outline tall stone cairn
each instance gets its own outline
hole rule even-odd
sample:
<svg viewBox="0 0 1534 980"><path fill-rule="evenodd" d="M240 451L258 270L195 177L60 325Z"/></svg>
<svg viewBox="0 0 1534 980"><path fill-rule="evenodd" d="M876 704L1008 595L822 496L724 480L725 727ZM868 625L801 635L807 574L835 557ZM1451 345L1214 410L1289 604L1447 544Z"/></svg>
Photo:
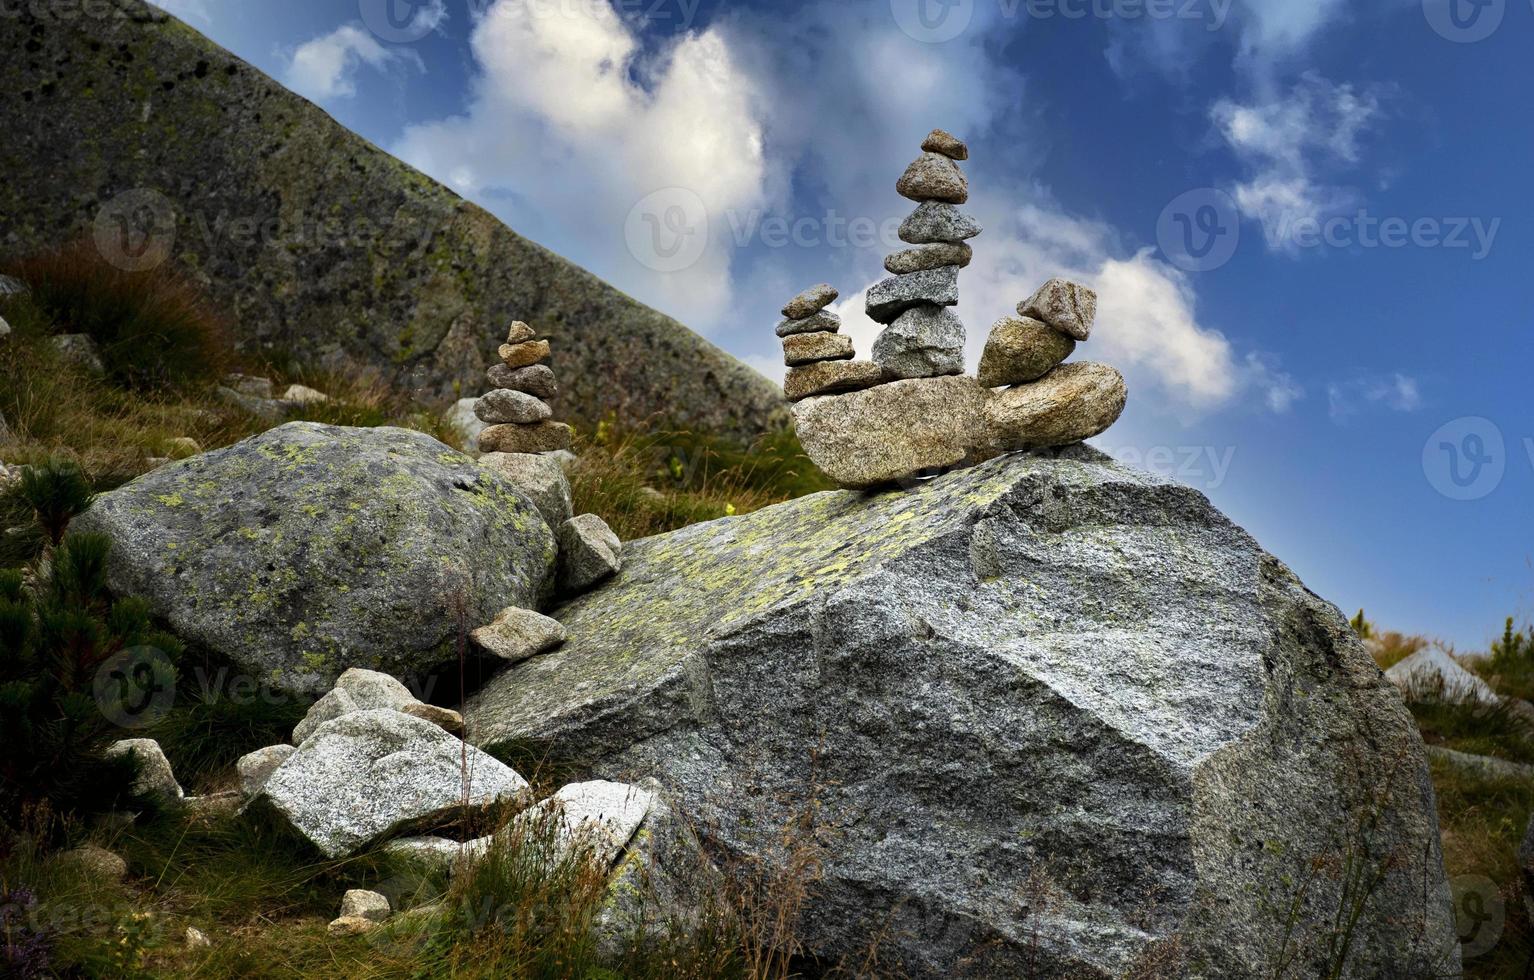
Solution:
<svg viewBox="0 0 1534 980"><path fill-rule="evenodd" d="M922 142L922 156L911 164L896 184L897 193L917 203L917 208L898 229L901 240L913 246L887 256L884 267L893 276L874 285L867 294L867 313L876 322L887 325L874 344L872 356L887 380L942 377L963 374L966 328L950 308L958 303L958 272L970 263L973 251L966 241L980 234L980 225L957 208L968 201L968 183L957 162L968 159L968 145L943 130L935 130Z"/></svg>
<svg viewBox="0 0 1534 980"><path fill-rule="evenodd" d="M489 368L488 378L494 389L479 399L475 406L475 414L489 426L479 434L478 447L484 453L540 453L569 450L573 432L569 425L551 420L553 413L548 401L558 394L556 377L546 363L551 353L549 341L539 338L528 324L517 320L511 326L506 343L499 348L500 363Z"/></svg>
<svg viewBox="0 0 1534 980"><path fill-rule="evenodd" d="M860 390L878 384L884 379L882 371L872 362L854 360L854 346L850 337L840 334L841 319L837 314L826 309L838 296L838 291L829 284L820 284L807 289L789 302L782 310L783 319L775 331L783 341L785 364L789 369L784 384L786 398L795 402L813 396Z"/></svg>

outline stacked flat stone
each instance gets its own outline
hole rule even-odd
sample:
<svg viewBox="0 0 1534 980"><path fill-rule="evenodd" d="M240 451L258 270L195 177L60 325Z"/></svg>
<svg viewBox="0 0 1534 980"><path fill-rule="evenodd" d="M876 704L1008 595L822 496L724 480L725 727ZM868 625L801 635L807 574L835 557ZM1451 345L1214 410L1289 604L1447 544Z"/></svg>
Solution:
<svg viewBox="0 0 1534 980"><path fill-rule="evenodd" d="M967 145L944 130L934 130L922 144L923 155L909 166L897 184L897 192L919 205L898 229L901 240L913 246L887 256L884 268L893 275L872 287L867 294L867 312L873 321L887 325L873 346L873 360L887 380L942 377L962 374L966 328L950 308L958 303L958 272L971 261L972 249L966 242L980 233L980 226L956 207L968 201L968 184L957 162L968 159Z"/></svg>
<svg viewBox="0 0 1534 980"><path fill-rule="evenodd" d="M1075 350L1077 342L1088 340L1095 319L1097 296L1091 289L1057 278L1049 281L1030 298L1018 304L1017 315L1004 317L993 325L979 366L978 379L984 387L995 388L1028 384L1040 380L1060 366Z"/></svg>
<svg viewBox="0 0 1534 980"><path fill-rule="evenodd" d="M566 424L552 421L552 410L547 401L557 395L558 389L555 375L545 362L550 356L549 341L536 338L536 333L528 324L518 321L512 324L507 341L499 350L501 361L489 370L488 377L494 389L479 399L474 408L476 416L488 425L478 436L478 447L484 453L541 453L569 450L573 430Z"/></svg>
<svg viewBox="0 0 1534 980"><path fill-rule="evenodd" d="M877 384L884 379L881 370L874 363L854 360L855 353L852 339L840 333L841 320L838 315L825 308L839 296L837 290L829 284L821 284L801 292L782 309L783 320L775 331L783 340L785 364L789 369L784 385L787 398L796 402L812 396L860 390Z"/></svg>

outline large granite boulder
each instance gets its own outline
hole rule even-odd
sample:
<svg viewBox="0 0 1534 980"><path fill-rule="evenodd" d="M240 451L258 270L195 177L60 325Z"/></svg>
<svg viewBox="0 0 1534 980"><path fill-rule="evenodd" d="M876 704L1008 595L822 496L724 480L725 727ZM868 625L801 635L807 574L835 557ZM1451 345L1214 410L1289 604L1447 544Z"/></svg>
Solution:
<svg viewBox="0 0 1534 980"><path fill-rule="evenodd" d="M1050 454L1008 456L898 492L822 494L630 544L624 575L560 611L570 637L565 647L500 674L464 706L471 739L481 745L547 742L589 763L591 778L658 777L731 869L791 859L783 829L810 823L825 866L798 924L806 952L828 963L865 954L872 936L883 936L880 968L917 977L1319 976L1341 955L1347 977L1458 975L1458 949L1422 741L1397 692L1368 658L1344 617L1193 490L1129 469L1082 445Z"/></svg>
<svg viewBox="0 0 1534 980"><path fill-rule="evenodd" d="M183 637L224 654L257 678L285 691L320 693L347 667L369 667L400 677L422 675L454 659L460 609L472 624L486 622L507 605L536 607L552 588L556 556L555 537L531 501L505 478L420 432L394 428L357 429L293 422L228 448L164 466L97 500L71 527L110 536L109 583L120 594L140 595Z"/></svg>

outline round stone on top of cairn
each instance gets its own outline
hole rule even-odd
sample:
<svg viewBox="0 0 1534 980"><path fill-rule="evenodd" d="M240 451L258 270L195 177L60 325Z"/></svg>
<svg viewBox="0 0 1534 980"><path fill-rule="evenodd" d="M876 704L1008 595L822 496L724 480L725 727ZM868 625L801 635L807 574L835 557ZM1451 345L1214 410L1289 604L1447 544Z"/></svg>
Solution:
<svg viewBox="0 0 1534 980"><path fill-rule="evenodd" d="M489 426L479 434L478 444L480 451L488 453L539 453L569 450L573 430L566 424L552 421L552 410L546 401L558 392L555 375L545 362L552 353L547 339L538 339L535 331L526 323L518 321L512 324L506 342L498 349L501 362L489 370L488 377L495 389L479 399L475 406L475 414Z"/></svg>
<svg viewBox="0 0 1534 980"><path fill-rule="evenodd" d="M838 296L837 290L829 284L820 284L804 291L788 303L782 310L784 318L775 331L783 341L785 365L790 368L784 383L786 397L792 402L813 396L851 391L873 386L883 380L882 372L873 363L854 361L855 352L851 338L840 334L841 319L838 315L826 309Z"/></svg>

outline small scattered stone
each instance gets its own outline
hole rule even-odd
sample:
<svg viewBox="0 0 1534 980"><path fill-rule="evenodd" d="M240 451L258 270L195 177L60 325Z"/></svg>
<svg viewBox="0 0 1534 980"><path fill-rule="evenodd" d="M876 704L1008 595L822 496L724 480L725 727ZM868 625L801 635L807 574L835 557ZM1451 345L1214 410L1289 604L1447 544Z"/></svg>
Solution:
<svg viewBox="0 0 1534 980"><path fill-rule="evenodd" d="M532 501L550 528L557 528L573 516L572 489L561 460L552 454L527 454L487 453L479 461L480 465L493 470L508 479Z"/></svg>
<svg viewBox="0 0 1534 980"><path fill-rule="evenodd" d="M978 370L978 379L983 386L991 388L1028 383L1039 379L1066 360L1075 350L1077 341L1037 320L1023 317L1007 316L997 321L990 333Z"/></svg>
<svg viewBox="0 0 1534 980"><path fill-rule="evenodd" d="M230 790L211 793L200 796L185 796L183 803L188 816L197 820L208 821L225 817L237 813L245 799L242 793L236 790Z"/></svg>
<svg viewBox="0 0 1534 980"><path fill-rule="evenodd" d="M490 625L476 629L470 633L471 639L480 649L511 664L519 663L556 648L566 640L566 631L558 621L531 610L512 607L502 611Z"/></svg>
<svg viewBox="0 0 1534 980"><path fill-rule="evenodd" d="M282 744L259 749L240 758L235 764L242 792L248 796L255 796L276 769L296 751L296 747L288 744Z"/></svg>
<svg viewBox="0 0 1534 980"><path fill-rule="evenodd" d="M387 897L377 892L359 889L349 889L343 895L339 911L339 918L357 917L376 922L382 922L388 918L392 910L391 905Z"/></svg>
<svg viewBox="0 0 1534 980"><path fill-rule="evenodd" d="M855 355L853 342L850 337L836 333L820 332L816 333L795 334L785 338L783 343L785 365L792 367L812 363L839 360L851 360Z"/></svg>
<svg viewBox="0 0 1534 980"><path fill-rule="evenodd" d="M905 311L877 338L872 351L873 361L881 367L886 376L894 378L926 378L962 374L964 369L965 328L957 316L947 308L923 305Z"/></svg>
<svg viewBox="0 0 1534 980"><path fill-rule="evenodd" d="M377 927L378 923L372 920L358 916L340 917L330 922L327 928L328 935L335 938L343 938L363 935Z"/></svg>
<svg viewBox="0 0 1534 980"><path fill-rule="evenodd" d="M488 424L531 424L550 419L553 413L549 405L537 397L511 389L496 389L479 399L475 408L476 416Z"/></svg>
<svg viewBox="0 0 1534 980"><path fill-rule="evenodd" d="M958 243L978 236L983 230L975 220L952 205L936 202L923 202L901 225L897 234L902 241L913 244Z"/></svg>
<svg viewBox="0 0 1534 980"><path fill-rule="evenodd" d="M539 340L515 344L507 344L500 346L498 353L507 368L518 369L531 366L548 358L551 352L549 341Z"/></svg>
<svg viewBox="0 0 1534 980"><path fill-rule="evenodd" d="M861 390L881 384L885 379L882 369L870 361L853 360L821 362L793 368L788 371L784 383L785 396L791 403L814 396Z"/></svg>
<svg viewBox="0 0 1534 980"><path fill-rule="evenodd" d="M986 418L993 435L993 447L999 451L1065 446L1083 441L1105 432L1122 415L1127 399L1127 388L1121 374L1111 366L1084 362L1063 364L1038 381L992 393L986 407Z"/></svg>
<svg viewBox="0 0 1534 980"><path fill-rule="evenodd" d="M869 288L866 299L866 309L870 318L879 323L890 324L907 310L920 305L954 306L958 303L958 279L959 269L956 265L885 279Z"/></svg>
<svg viewBox="0 0 1534 980"><path fill-rule="evenodd" d="M1092 289L1056 277L1046 283L1034 296L1018 305L1017 312L1021 316L1038 320L1078 341L1088 341L1096 316L1097 296Z"/></svg>
<svg viewBox="0 0 1534 980"><path fill-rule="evenodd" d="M309 406L321 404L331 401L329 396L313 388L298 384L291 384L283 393L280 400L299 406Z"/></svg>
<svg viewBox="0 0 1534 980"><path fill-rule="evenodd" d="M220 400L249 415L271 422L279 422L288 414L289 406L281 401L250 395L221 384L215 390L215 396Z"/></svg>
<svg viewBox="0 0 1534 980"><path fill-rule="evenodd" d="M465 732L465 725L461 714L455 710L416 701L399 709L402 713L428 722L455 736L462 737Z"/></svg>
<svg viewBox="0 0 1534 980"><path fill-rule="evenodd" d="M100 355L99 348L93 338L86 334L57 335L52 338L52 343L57 352L67 361L73 363L93 376L100 377L105 375L105 366Z"/></svg>
<svg viewBox="0 0 1534 980"><path fill-rule="evenodd" d="M199 928L188 926L184 934L184 941L187 949L206 949L212 946L211 940Z"/></svg>
<svg viewBox="0 0 1534 980"><path fill-rule="evenodd" d="M536 339L537 335L535 330L523 321L514 321L509 328L506 343L510 345L522 344Z"/></svg>
<svg viewBox="0 0 1534 980"><path fill-rule="evenodd" d="M567 594L580 593L621 571L622 544L618 537L601 518L592 513L576 517L562 525L558 533L560 547L558 577L560 589Z"/></svg>
<svg viewBox="0 0 1534 980"><path fill-rule="evenodd" d="M269 378L260 377L236 373L225 376L222 383L226 387L243 395L264 400L272 400L274 396L274 384Z"/></svg>
<svg viewBox="0 0 1534 980"><path fill-rule="evenodd" d="M184 793L177 781L170 763L159 744L154 739L129 739L116 742L106 750L105 755L110 758L130 754L138 760L140 768L139 774L131 786L132 792L140 796L156 797L167 802L177 802L184 798Z"/></svg>
<svg viewBox="0 0 1534 980"><path fill-rule="evenodd" d="M909 166L897 183L897 192L906 198L920 202L936 201L954 204L965 204L968 199L968 186L966 177L952 159L939 153L926 152Z"/></svg>
<svg viewBox="0 0 1534 980"><path fill-rule="evenodd" d="M300 746L323 725L327 722L362 709L345 689L335 688L316 701L309 709L305 717L294 729L292 735L292 745Z"/></svg>
<svg viewBox="0 0 1534 980"><path fill-rule="evenodd" d="M912 247L893 253L886 258L884 265L886 270L894 275L902 275L946 266L967 267L972 260L972 249L968 244L960 243L937 243Z"/></svg>
<svg viewBox="0 0 1534 980"><path fill-rule="evenodd" d="M782 315L786 318L792 320L810 317L836 300L839 294L835 288L828 284L819 284L808 289L798 295L783 308Z"/></svg>
<svg viewBox="0 0 1534 980"><path fill-rule="evenodd" d="M839 331L842 321L839 315L827 310L822 310L808 317L797 319L786 319L780 322L776 329L777 336L781 338L797 334L817 332L826 332L835 333Z"/></svg>
<svg viewBox="0 0 1534 980"><path fill-rule="evenodd" d="M528 425L507 424L490 426L481 432L478 441L479 450L486 453L539 453L570 449L573 437L573 430L568 424L550 421Z"/></svg>
<svg viewBox="0 0 1534 980"><path fill-rule="evenodd" d="M926 138L921 145L921 149L928 152L941 154L955 160L967 160L969 156L968 145L951 134L941 129L934 129Z"/></svg>
<svg viewBox="0 0 1534 980"><path fill-rule="evenodd" d="M513 370L504 364L497 363L488 370L487 375L489 382L496 388L518 391L546 400L555 398L558 394L558 387L555 375L551 368L545 365L534 365Z"/></svg>
<svg viewBox="0 0 1534 980"><path fill-rule="evenodd" d="M77 871L95 881L108 884L114 884L122 881L127 876L128 868L126 861L120 856L102 847L92 844L87 844L61 853L56 860L61 864Z"/></svg>
<svg viewBox="0 0 1534 980"><path fill-rule="evenodd" d="M164 451L166 456L174 460L185 459L199 454L204 450L196 440L189 437L175 437L165 442Z"/></svg>

